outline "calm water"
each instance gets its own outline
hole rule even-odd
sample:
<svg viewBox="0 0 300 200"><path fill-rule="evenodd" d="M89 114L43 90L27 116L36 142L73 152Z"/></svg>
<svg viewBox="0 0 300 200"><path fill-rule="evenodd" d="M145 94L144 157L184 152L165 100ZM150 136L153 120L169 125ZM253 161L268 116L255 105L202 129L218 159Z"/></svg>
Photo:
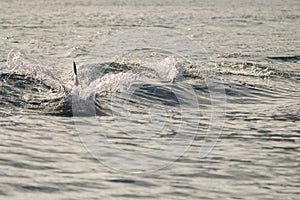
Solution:
<svg viewBox="0 0 300 200"><path fill-rule="evenodd" d="M299 32L300 28L299 1L295 0L279 1L164 1L83 1L79 0L51 1L34 0L30 2L20 1L1 1L0 76L0 134L0 194L2 199L184 199L299 199L300 175L300 122L300 47ZM161 50L135 48L142 37L125 31L142 28L161 30L152 36L149 44L161 44ZM115 41L117 46L125 43L133 49L128 55L110 55L117 47L111 46L110 39L121 33L127 36ZM197 49L209 57L209 62L192 64L171 53L179 51L196 59L204 61ZM80 86L72 86L72 61L77 61ZM174 38L173 32L179 45L167 52L163 51L168 38ZM219 130L223 130L217 143L206 157L201 150L204 144L211 148ZM135 87L129 102L123 94L128 85ZM96 110L86 110L96 96L97 117L91 117ZM116 63L104 62L108 56L114 57ZM190 38L197 46L189 45L184 38ZM99 53L96 61L90 58L95 51ZM98 45L108 39L109 46ZM148 156L142 156L139 152L148 152ZM205 139L210 130L214 133ZM168 148L163 152L158 151L163 147ZM226 110L222 109L226 98ZM171 146L171 141L175 141L176 146ZM74 102L77 107L73 114ZM210 77L210 69L215 73ZM73 119L72 114L80 115ZM98 90L90 91L90 87Z"/></svg>

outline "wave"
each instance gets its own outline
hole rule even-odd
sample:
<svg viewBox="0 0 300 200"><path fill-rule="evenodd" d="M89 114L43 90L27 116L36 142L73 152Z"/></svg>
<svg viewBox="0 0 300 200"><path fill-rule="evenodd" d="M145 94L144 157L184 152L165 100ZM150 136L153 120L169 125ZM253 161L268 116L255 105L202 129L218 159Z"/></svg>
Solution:
<svg viewBox="0 0 300 200"><path fill-rule="evenodd" d="M69 104L69 92L61 84L61 87L54 87L44 82L26 75L11 73L3 73L0 75L1 93L0 91L1 102L2 106L7 110L1 114L7 115L11 115L13 111L17 111L22 112L27 111L42 112L43 114L70 115L71 108Z"/></svg>
<svg viewBox="0 0 300 200"><path fill-rule="evenodd" d="M65 116L73 116L72 105L75 102L92 102L94 106L91 111L87 110L83 106L82 110L76 111L78 115L88 115L92 114L103 115L107 115L111 114L110 104L112 95L130 90L128 89L137 85L140 90L133 94L144 99L152 100L155 103L170 105L174 107L178 107L178 103L166 88L172 88L174 83L187 82L191 80L196 80L192 84L196 84L197 80L202 80L201 84L205 84L206 78L221 79L223 78L217 74L224 75L232 75L264 78L277 76L285 78L289 78L294 75L277 70L269 66L250 62L242 63L220 63L215 66L200 66L171 55L163 55L159 61L154 62L147 59L140 60L123 57L116 58L115 62L89 64L79 67L77 76L79 84L74 86L73 75L71 71L62 74L55 71L55 69L39 64L35 61L27 58L25 54L19 51L12 50L8 55L6 68L1 69L0 79L1 93L0 91L1 104L3 108L0 112L3 116L8 115L13 111L22 112L32 111L47 114ZM156 92L148 92L151 91L160 91L163 96ZM145 52L143 52L142 58L145 58ZM197 84L192 87L197 90ZM204 92L209 96L209 90ZM164 88L160 87L164 84Z"/></svg>
<svg viewBox="0 0 300 200"><path fill-rule="evenodd" d="M222 62L224 63L219 63L217 66L219 73L225 75L236 75L240 76L257 77L263 78L272 77L279 77L288 78L297 77L297 75L289 72L285 72L274 68L272 68L272 66L268 64L262 64L251 62L239 62L241 63L235 62L236 63L228 62Z"/></svg>
<svg viewBox="0 0 300 200"><path fill-rule="evenodd" d="M143 80L161 81L172 84L176 81L180 81L180 78L193 77L201 78L204 73L200 70L186 63L181 63L174 57L167 57L160 62L153 65L149 63L144 64L117 60L117 62L107 63L100 63L82 66L78 70L78 74L79 86L73 85L73 76L72 72L61 75L52 68L39 64L33 60L27 58L25 54L19 51L12 50L9 54L7 60L7 68L1 69L0 79L1 89L1 104L5 105L6 111L17 110L27 111L29 110L46 114L60 115L65 116L72 116L72 98L82 101L92 100L96 106L96 113L100 115L107 114L107 110L103 105L103 101L107 100L110 95L114 93L126 90L138 81ZM79 114L85 115L85 111Z"/></svg>
<svg viewBox="0 0 300 200"><path fill-rule="evenodd" d="M300 55L296 55L292 56L271 56L267 57L268 59L284 62L298 62L300 59Z"/></svg>

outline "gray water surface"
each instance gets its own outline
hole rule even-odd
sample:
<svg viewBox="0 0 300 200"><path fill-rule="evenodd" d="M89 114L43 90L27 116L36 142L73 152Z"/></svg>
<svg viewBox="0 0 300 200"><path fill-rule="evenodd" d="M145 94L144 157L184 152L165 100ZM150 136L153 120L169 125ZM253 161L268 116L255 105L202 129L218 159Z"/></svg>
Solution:
<svg viewBox="0 0 300 200"><path fill-rule="evenodd" d="M50 1L37 0L29 1L12 1L0 1L0 37L0 85L1 89L0 96L0 191L1 199L204 199L299 199L300 175L300 140L300 78L299 57L300 53L299 32L300 28L299 1L295 0L253 1L134 1L98 1L94 0ZM177 161L149 173L132 174L103 164L93 156L83 143L74 123L83 123L84 117L75 118L61 114L70 108L72 84L72 60L77 61L79 70L86 68L94 75L98 72L89 62L90 52L101 42L115 34L132 29L156 27L179 32L197 43L206 50L215 64L218 76L216 80L223 81L226 94L226 105L225 120L222 133L212 151L204 158L198 155L207 130L210 124L217 123L210 119L211 109L211 97L203 77L185 77L183 81L191 85L199 103L199 114L189 110L189 115L182 119L178 102L170 90L156 90L157 88L140 88L135 94L135 98L128 107L132 110L132 122L117 121L117 116L109 113L95 117L106 137L120 148L130 152L157 150L176 135L181 120L189 122L199 119L198 131L194 140L187 150ZM16 52L22 52L22 58L28 64L39 63L41 73L32 73L30 77L23 74L7 79L9 70L7 66L8 56L12 49ZM131 135L123 132L119 125L128 130L135 126L140 127L150 121L150 126L139 129L141 134ZM167 112L158 113L153 120L147 114L152 105L161 106L153 108ZM116 74L129 72L125 65L113 65L112 70ZM103 95L100 100L102 106L109 105L110 97ZM150 135L152 130L160 126L164 127L158 134ZM121 111L123 104L115 103L117 110ZM193 127L191 125L186 131L188 136ZM39 103L46 98L46 104ZM148 165L141 159L140 164ZM116 163L121 168L123 163Z"/></svg>

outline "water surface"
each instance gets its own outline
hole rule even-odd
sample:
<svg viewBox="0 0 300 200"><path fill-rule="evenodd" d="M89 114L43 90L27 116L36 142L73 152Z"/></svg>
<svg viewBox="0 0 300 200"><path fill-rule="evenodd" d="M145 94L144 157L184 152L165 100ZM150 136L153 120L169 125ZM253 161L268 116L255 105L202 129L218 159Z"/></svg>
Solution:
<svg viewBox="0 0 300 200"><path fill-rule="evenodd" d="M299 2L295 0L283 1L183 1L80 1L43 1L35 0L30 2L4 1L0 3L1 10L0 91L1 150L0 161L0 194L3 199L23 199L38 198L61 199L182 199L298 199L300 179L299 170L300 73L299 62L300 49L299 38ZM190 148L174 163L152 173L133 174L118 171L104 165L92 156L83 144L74 126L74 121L85 118L75 119L71 117L72 61L76 60L80 72L87 72L89 78L83 79L90 83L98 78L99 68L108 63L89 63L90 53L100 42L113 35L134 28L154 28L163 28L179 32L201 45L211 57L218 75L216 80L224 82L226 97L225 121L220 138L211 152L204 159L198 156L207 129L211 123L211 98L205 82L205 77L185 76L182 81L192 86L199 103L199 114L191 110L184 121L199 120L198 132ZM151 151L159 148L175 136L181 121L178 100L169 89L145 85L135 92L133 101L128 105L132 111L132 121L122 121L108 109L110 97L106 91L116 91L134 76L127 73L134 67L125 58L125 63L111 64L111 70L115 75L107 85L103 78L99 83L99 99L103 112L96 118L109 139L119 147L128 151ZM12 72L6 61L12 61L8 55L13 48L15 53L22 52L20 59L14 63ZM145 77L157 76L141 67L133 72ZM139 132L132 135L124 133L118 125L134 133L133 126L142 127ZM152 123L148 116L150 107L157 111ZM118 111L122 111L122 100L114 105ZM165 67L175 67L175 62L163 62ZM156 130L156 134L150 135L152 130ZM166 82L171 85L172 79ZM26 63L20 65L20 60ZM160 131L157 127L164 127Z"/></svg>

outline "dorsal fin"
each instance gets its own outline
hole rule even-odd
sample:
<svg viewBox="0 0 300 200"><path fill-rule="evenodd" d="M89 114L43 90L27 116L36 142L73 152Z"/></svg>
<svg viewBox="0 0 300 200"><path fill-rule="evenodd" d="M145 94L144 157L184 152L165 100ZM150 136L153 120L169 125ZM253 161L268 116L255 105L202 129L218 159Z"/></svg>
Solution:
<svg viewBox="0 0 300 200"><path fill-rule="evenodd" d="M77 69L76 64L73 60L73 64L74 76L74 85L77 86L79 85L77 73Z"/></svg>

